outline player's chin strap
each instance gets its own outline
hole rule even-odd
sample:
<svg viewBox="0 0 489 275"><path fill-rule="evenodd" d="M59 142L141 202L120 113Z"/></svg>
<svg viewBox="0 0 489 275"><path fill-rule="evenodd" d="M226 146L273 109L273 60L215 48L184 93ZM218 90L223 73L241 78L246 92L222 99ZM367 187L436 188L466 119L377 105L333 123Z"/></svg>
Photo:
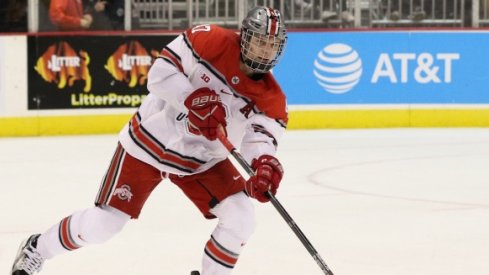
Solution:
<svg viewBox="0 0 489 275"><path fill-rule="evenodd" d="M267 195L269 196L271 202L275 208L280 214L305 247L321 269L325 275L334 275L325 262L298 226L281 204L277 199L271 192L272 191L267 191ZM217 133L217 137L224 146L235 159L247 173L250 177L255 176L255 172L246 161L243 157L230 142L227 138L224 130L220 124Z"/></svg>

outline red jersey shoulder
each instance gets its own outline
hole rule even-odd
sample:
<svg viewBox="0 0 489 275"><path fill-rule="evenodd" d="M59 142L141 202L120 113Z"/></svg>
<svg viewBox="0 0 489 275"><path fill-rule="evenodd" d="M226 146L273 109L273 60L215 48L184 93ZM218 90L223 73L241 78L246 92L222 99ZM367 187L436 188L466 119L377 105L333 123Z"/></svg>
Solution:
<svg viewBox="0 0 489 275"><path fill-rule="evenodd" d="M260 111L264 112L267 116L281 121L286 125L288 121L287 107L286 102L286 97L284 93L279 85L271 73L267 73L262 80L257 82L260 84L256 89L252 89L248 90L246 96L253 100Z"/></svg>
<svg viewBox="0 0 489 275"><path fill-rule="evenodd" d="M203 59L210 60L217 56L218 56L227 51L239 50L239 38L238 34L230 30L214 25L200 25L186 31L185 35L193 50Z"/></svg>

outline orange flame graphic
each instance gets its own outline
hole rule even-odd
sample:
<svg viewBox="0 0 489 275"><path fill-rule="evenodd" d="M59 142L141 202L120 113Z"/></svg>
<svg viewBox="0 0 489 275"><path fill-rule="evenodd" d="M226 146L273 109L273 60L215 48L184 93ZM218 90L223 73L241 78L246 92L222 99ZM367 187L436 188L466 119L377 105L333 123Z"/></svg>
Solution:
<svg viewBox="0 0 489 275"><path fill-rule="evenodd" d="M128 83L128 87L134 87L137 85L145 85L149 69L155 57L152 52L153 56L150 56L144 47L137 41L130 41L120 46L108 59L105 68L116 80Z"/></svg>
<svg viewBox="0 0 489 275"><path fill-rule="evenodd" d="M90 62L90 58L86 51L81 50L78 56L74 49L66 42L63 41L50 46L38 60L35 69L47 83L56 83L59 89L63 89L67 86L72 87L77 80L85 80L84 92L90 92L92 83L92 78L88 69L88 65Z"/></svg>

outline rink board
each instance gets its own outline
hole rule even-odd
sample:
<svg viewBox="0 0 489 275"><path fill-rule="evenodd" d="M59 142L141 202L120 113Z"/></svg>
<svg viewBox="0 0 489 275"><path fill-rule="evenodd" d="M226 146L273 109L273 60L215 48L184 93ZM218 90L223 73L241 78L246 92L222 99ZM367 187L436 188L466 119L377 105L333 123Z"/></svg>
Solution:
<svg viewBox="0 0 489 275"><path fill-rule="evenodd" d="M489 31L400 31L394 32L350 31L332 32L290 32L286 54L273 72L287 95L289 111L289 129L415 127L489 127L489 94L487 90L489 59L485 52L489 45ZM0 36L0 105L0 136L23 136L110 133L116 133L127 121L145 95L145 83L138 80L145 78L148 66L143 63L153 58L158 50L158 42L153 35L146 40L144 34L139 33L134 36L120 34L114 45L104 42L104 47L96 47L88 42L103 39L100 35L92 39L85 32L83 40L76 36L22 35ZM72 86L46 81L52 70L63 71L58 65L74 61L82 61L86 74L71 75L77 79ZM131 68L138 73L123 81L118 81L115 77L125 73L123 68ZM49 55L50 47L66 51L65 57ZM168 42L175 34L168 33L162 42ZM127 52L127 48L138 48L139 52Z"/></svg>
<svg viewBox="0 0 489 275"><path fill-rule="evenodd" d="M290 111L288 129L313 129L336 128L375 128L398 127L489 127L489 109L445 110L441 109L427 110L325 110L321 111L313 110ZM17 118L0 118L0 136L23 136L56 135L98 134L117 133L130 118L131 114L121 115L91 115L69 116L48 116Z"/></svg>

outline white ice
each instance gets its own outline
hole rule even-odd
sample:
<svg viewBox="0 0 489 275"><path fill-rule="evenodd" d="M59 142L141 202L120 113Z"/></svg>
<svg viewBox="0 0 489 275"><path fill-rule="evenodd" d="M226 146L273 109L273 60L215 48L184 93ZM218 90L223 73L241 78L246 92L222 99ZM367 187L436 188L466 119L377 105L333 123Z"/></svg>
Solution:
<svg viewBox="0 0 489 275"><path fill-rule="evenodd" d="M336 275L489 275L489 129L376 129L361 130L288 131L280 144L278 157L283 161L286 173L277 197ZM102 136L83 136L0 139L0 274L8 274L19 243L30 234L43 231L74 211L91 206L118 139L115 135ZM87 247L63 255L46 262L42 275L126 275L130 274L173 275L187 275L199 267L203 249L216 220L206 221L177 188L165 180L154 192L148 201L139 220L131 221L121 233L103 245ZM323 274L310 255L271 204L256 204L258 227L242 254L233 275L295 274Z"/></svg>

